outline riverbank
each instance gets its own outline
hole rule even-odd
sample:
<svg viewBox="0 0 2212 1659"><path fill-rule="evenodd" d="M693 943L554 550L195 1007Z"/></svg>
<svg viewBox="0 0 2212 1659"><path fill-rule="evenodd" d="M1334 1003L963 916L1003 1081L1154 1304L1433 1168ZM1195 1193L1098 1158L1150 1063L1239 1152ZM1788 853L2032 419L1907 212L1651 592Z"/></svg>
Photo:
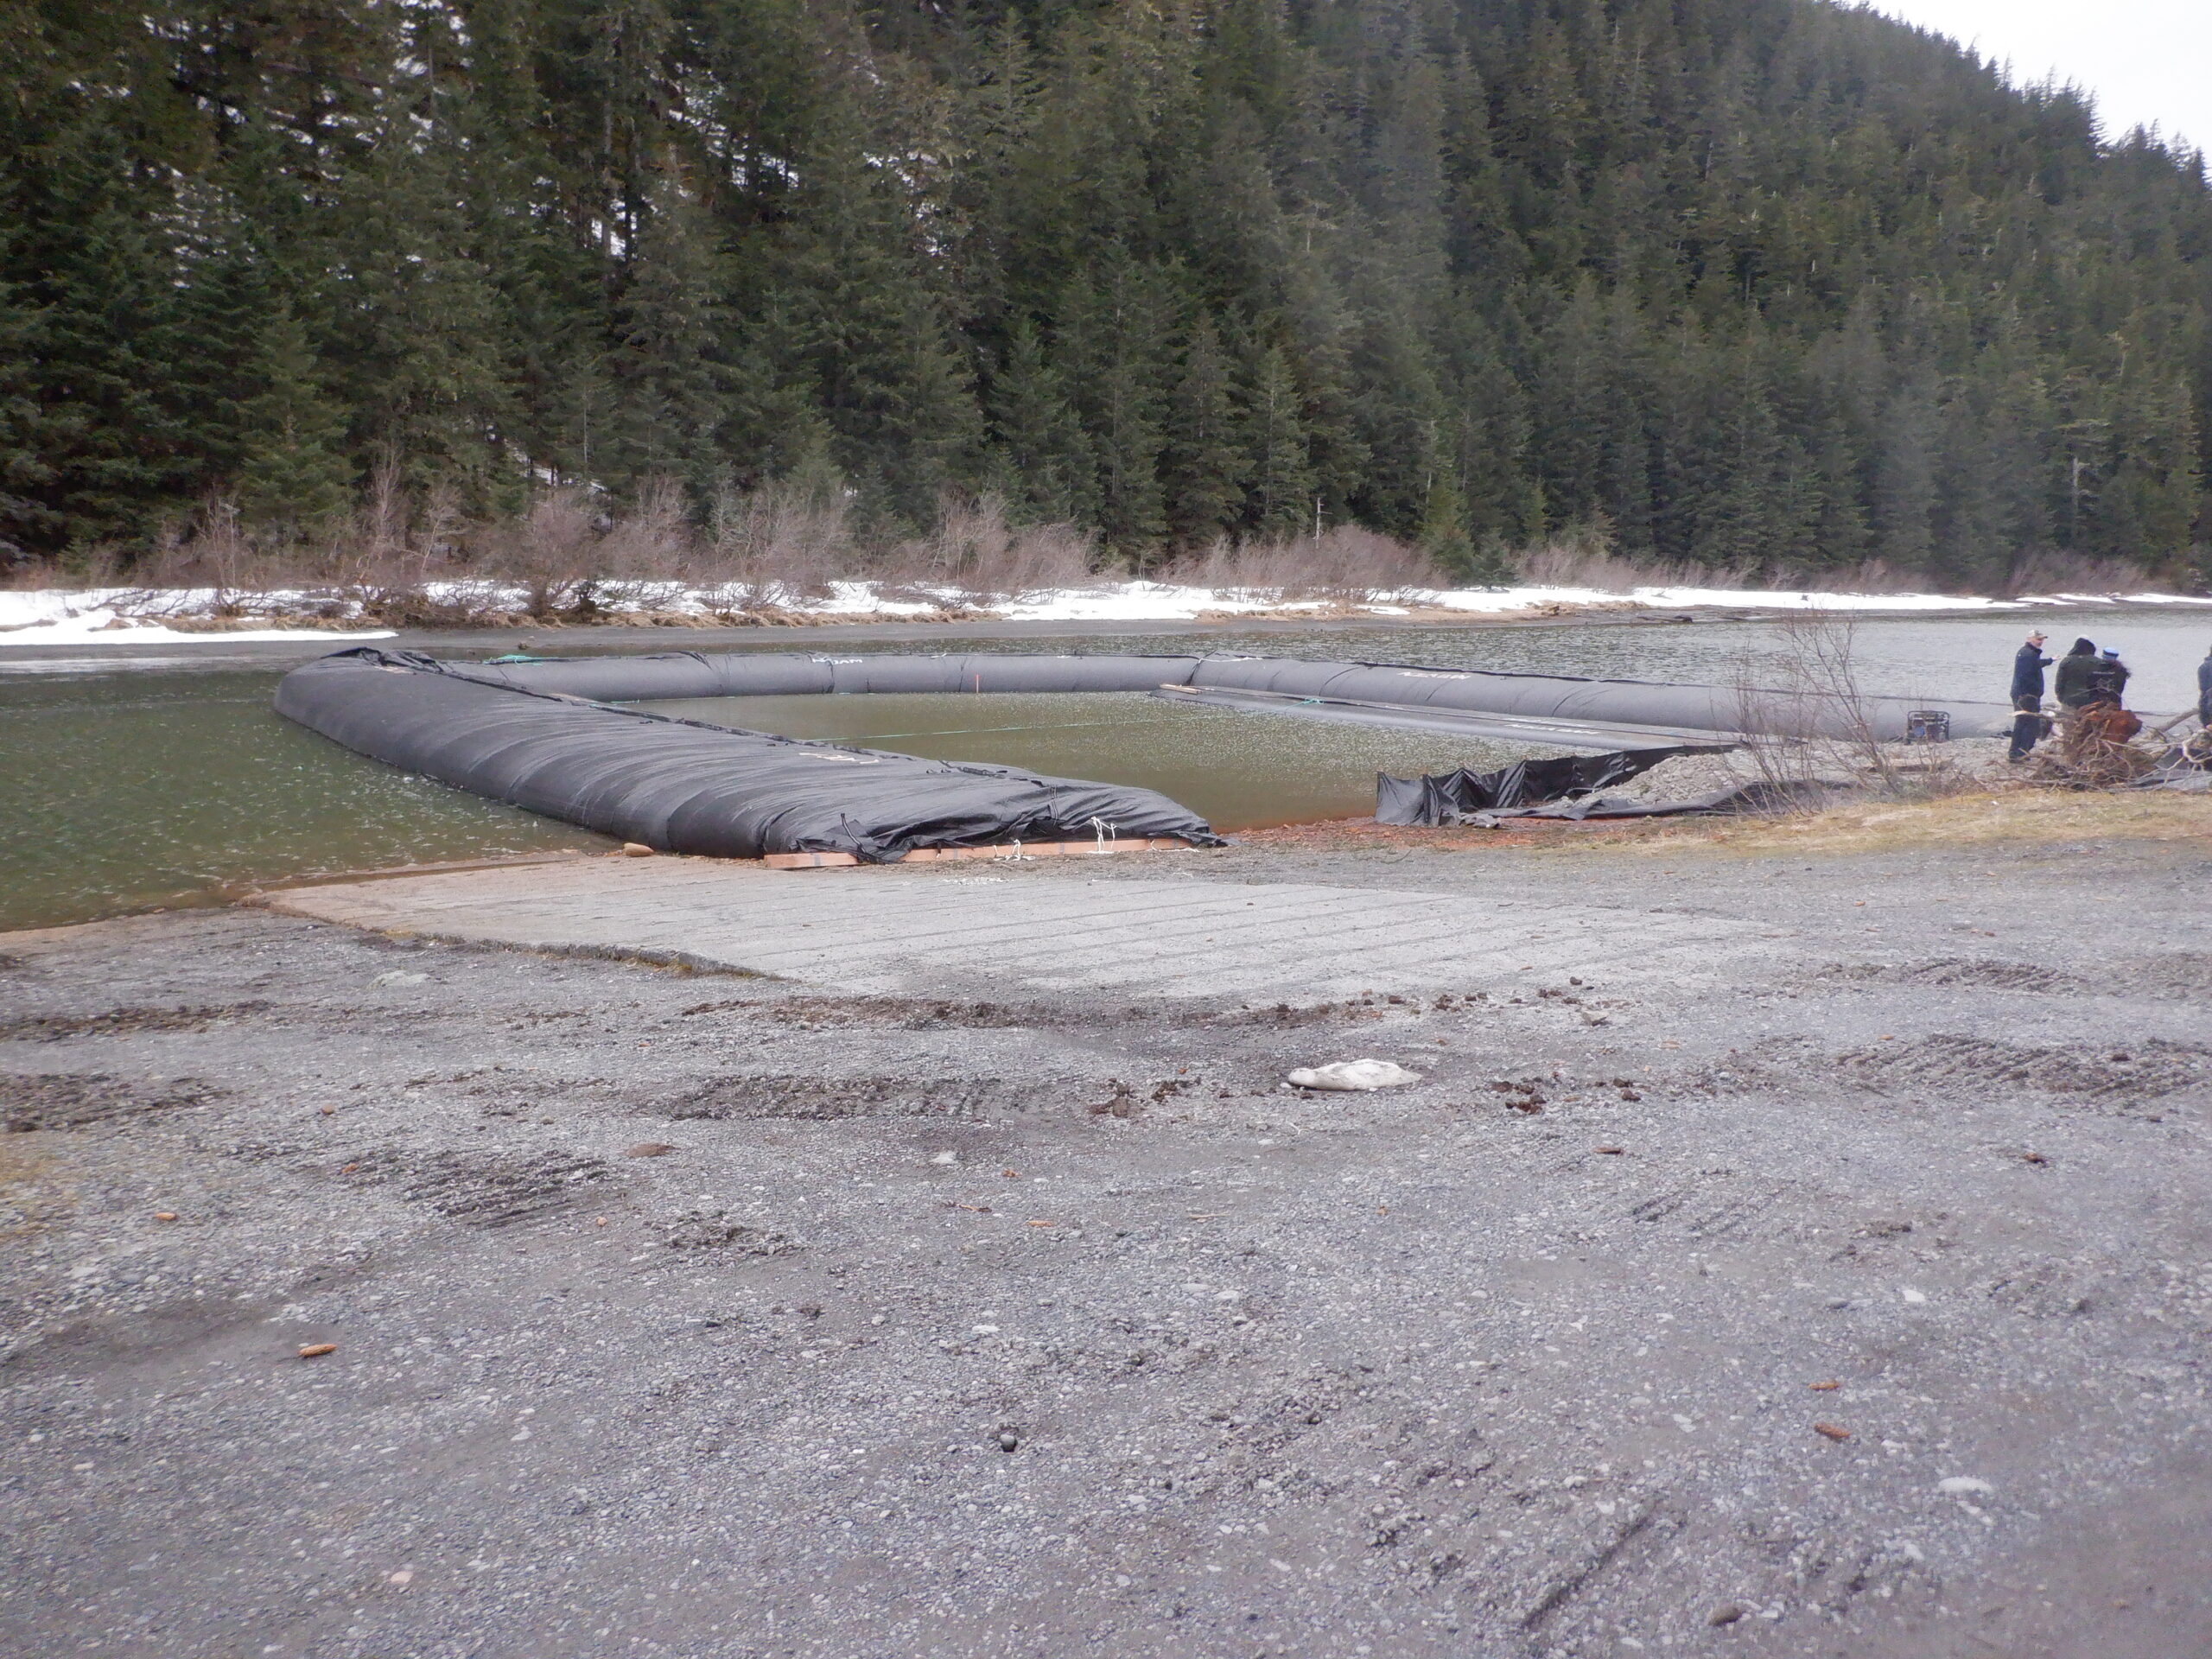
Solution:
<svg viewBox="0 0 2212 1659"><path fill-rule="evenodd" d="M1221 852L779 876L674 860L597 860L321 890L445 909L443 924L363 928L262 909L174 913L3 938L7 1355L0 1389L15 1446L0 1620L12 1651L130 1642L167 1653L604 1655L1591 1653L2198 1655L2212 1644L2203 1355L2212 965L2201 937L2203 839L2118 837L1794 847L1679 830L1672 844L1497 835L1462 846L1246 844ZM1289 1068L1363 1055L1398 1061L1421 1081L1375 1096L1286 1093ZM613 959L671 882L668 913L707 939L689 969ZM461 912L505 882L541 913L505 942ZM601 936L554 926L562 881L637 884L577 906Z"/></svg>
<svg viewBox="0 0 2212 1659"><path fill-rule="evenodd" d="M1913 592L1865 593L1658 585L1618 589L1540 584L1379 590L1226 588L1147 581L1110 581L1017 594L982 592L957 586L835 580L808 589L781 585L604 580L568 584L556 601L526 586L493 581L429 582L402 594L372 588L107 588L0 590L0 649L93 644L175 644L228 637L242 641L387 639L404 627L448 632L468 630L644 628L659 630L838 628L891 623L937 627L965 624L1214 624L1353 622L1444 625L1682 611L1879 614L2030 612L2086 606L2212 607L2212 597L2163 593L2035 595L2011 599Z"/></svg>

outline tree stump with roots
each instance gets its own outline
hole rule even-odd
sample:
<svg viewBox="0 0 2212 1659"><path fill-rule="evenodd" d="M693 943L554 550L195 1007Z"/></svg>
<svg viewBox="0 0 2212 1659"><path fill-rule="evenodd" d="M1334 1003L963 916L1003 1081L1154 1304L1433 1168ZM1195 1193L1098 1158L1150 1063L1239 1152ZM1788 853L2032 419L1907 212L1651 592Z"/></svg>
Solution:
<svg viewBox="0 0 2212 1659"><path fill-rule="evenodd" d="M2080 788L2107 788L2131 783L2156 769L2157 757L2132 742L2143 728L2140 719L2116 703L2095 703L2075 712L2063 723L2056 754L2039 755L2035 772L2037 780Z"/></svg>

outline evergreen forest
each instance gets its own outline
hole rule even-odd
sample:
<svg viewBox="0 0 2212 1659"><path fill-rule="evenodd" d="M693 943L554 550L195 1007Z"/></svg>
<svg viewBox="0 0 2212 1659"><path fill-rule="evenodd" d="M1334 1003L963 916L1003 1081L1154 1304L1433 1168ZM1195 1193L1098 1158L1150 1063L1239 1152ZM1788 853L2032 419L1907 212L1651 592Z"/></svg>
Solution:
<svg viewBox="0 0 2212 1659"><path fill-rule="evenodd" d="M1143 569L1183 552L1356 524L1415 546L1463 577L1497 577L1535 538L1592 526L1627 558L1814 580L1878 562L1934 583L1993 588L2037 556L2113 560L2202 584L2212 563L2212 207L2202 157L2145 132L2107 133L2077 92L2018 86L1949 41L1827 0L14 0L0 26L0 559L43 565L139 553L219 507L271 548L342 520L372 486L436 495L462 523L493 523L551 488L621 504L673 491L697 518L770 486L836 490L876 524L923 524L949 499L997 497L1018 522L1080 526L1103 566Z"/></svg>

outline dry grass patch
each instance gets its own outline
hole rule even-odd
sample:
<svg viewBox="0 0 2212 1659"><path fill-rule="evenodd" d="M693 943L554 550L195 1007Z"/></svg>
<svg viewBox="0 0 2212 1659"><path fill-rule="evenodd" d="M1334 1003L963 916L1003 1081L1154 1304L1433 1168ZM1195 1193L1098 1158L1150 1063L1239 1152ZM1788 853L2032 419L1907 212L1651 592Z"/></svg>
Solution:
<svg viewBox="0 0 2212 1659"><path fill-rule="evenodd" d="M1565 856L1627 853L1665 856L1707 851L1758 855L1774 853L1881 853L1934 847L2013 842L2058 843L2102 841L2212 842L2212 797L2149 791L2100 792L2010 786L1973 790L1922 800L1870 800L1783 817L1712 817L1571 823L1536 820L1510 821L1497 830L1385 826L1359 818L1238 832L1237 845L1273 850L1326 852L1380 846L1439 852L1549 853Z"/></svg>
<svg viewBox="0 0 2212 1659"><path fill-rule="evenodd" d="M1741 820L1701 820L1669 825L1664 832L1632 843L1646 851L1664 851L1692 842L1746 853L1775 851L1883 852L1931 846L1986 844L2004 842L2054 842L2113 840L2212 842L2212 798L2163 791L2082 791L2014 788L1973 791L1917 802L1869 801L1789 817Z"/></svg>

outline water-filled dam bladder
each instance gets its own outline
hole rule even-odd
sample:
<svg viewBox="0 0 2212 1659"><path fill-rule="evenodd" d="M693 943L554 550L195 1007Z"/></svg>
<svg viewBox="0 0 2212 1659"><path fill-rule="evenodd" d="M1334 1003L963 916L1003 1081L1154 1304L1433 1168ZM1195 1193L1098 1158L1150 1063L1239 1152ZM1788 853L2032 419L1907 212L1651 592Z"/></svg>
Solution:
<svg viewBox="0 0 2212 1659"><path fill-rule="evenodd" d="M896 860L912 850L1008 843L1166 838L1197 845L1221 844L1203 820L1164 796L1140 788L1046 777L1013 767L950 763L706 725L519 683L517 671L363 648L321 659L286 674L275 699L277 712L361 753L450 785L664 851L733 857L839 853L869 863ZM690 658L633 658L544 664L588 682L601 697L649 698L703 694L667 689Z"/></svg>
<svg viewBox="0 0 2212 1659"><path fill-rule="evenodd" d="M1014 767L949 762L726 728L615 706L619 702L797 694L1151 692L1244 708L1590 747L1651 736L1727 737L1746 730L1800 735L1901 737L1920 700L1865 697L1843 701L1785 693L1382 664L1225 656L852 655L695 652L494 664L447 662L416 654L359 647L287 673L275 698L278 713L365 755L472 792L665 851L737 857L840 853L868 862L894 860L913 850L1048 842L1166 839L1204 846L1221 842L1198 817L1152 790L1043 776ZM1951 704L1954 732L1992 735L2009 729L2009 707Z"/></svg>

